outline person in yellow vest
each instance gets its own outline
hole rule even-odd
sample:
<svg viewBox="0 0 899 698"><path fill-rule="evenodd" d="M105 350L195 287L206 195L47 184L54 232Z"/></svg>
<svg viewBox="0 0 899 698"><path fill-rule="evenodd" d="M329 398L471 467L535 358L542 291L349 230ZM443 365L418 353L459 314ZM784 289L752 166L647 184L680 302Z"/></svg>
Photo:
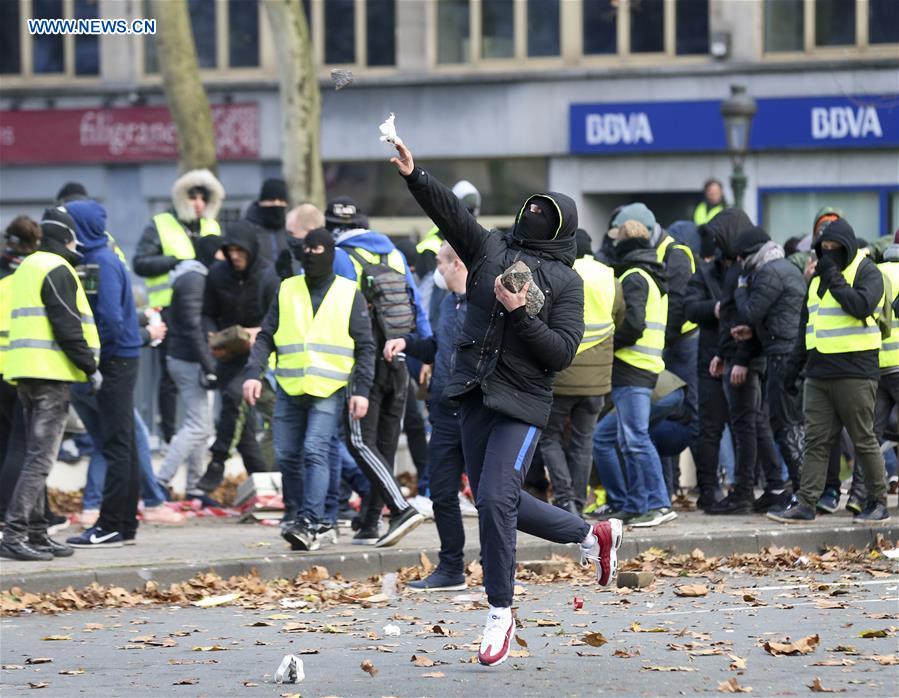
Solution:
<svg viewBox="0 0 899 698"><path fill-rule="evenodd" d="M46 209L41 225L42 237L40 249L27 257L15 272L11 285L11 314L8 349L4 360L4 380L16 384L26 424L26 452L20 475L7 510L0 556L17 560L44 561L73 554L72 549L48 537L45 501L46 480L55 461L63 436L69 405L69 383L90 381L97 391L103 383L98 370L99 339L90 306L73 265L79 262L74 221L62 208Z"/></svg>
<svg viewBox="0 0 899 698"><path fill-rule="evenodd" d="M585 301L584 306L585 331L572 364L556 376L553 388L553 401L547 425L539 441L539 448L553 488L555 505L579 515L583 512L592 458L592 436L606 396L610 393L613 355L613 337L616 325L623 321L625 308L621 285L616 279L613 269L599 262L592 256L590 235L584 230L578 228L575 235L577 254L573 267L583 280ZM566 426L570 422L570 438L565 438Z"/></svg>
<svg viewBox="0 0 899 698"><path fill-rule="evenodd" d="M899 239L884 251L884 261L879 267L884 276L889 279L892 295L893 318L891 336L883 340L879 357L879 361L881 372L875 405L875 434L882 441L892 411L899 403L899 311L899 251ZM888 473L890 491L894 493L898 479L895 469Z"/></svg>
<svg viewBox="0 0 899 698"><path fill-rule="evenodd" d="M727 207L723 192L723 185L718 179L710 178L705 183L703 187L703 200L695 207L693 218L694 222L697 226L702 225L708 222Z"/></svg>
<svg viewBox="0 0 899 698"><path fill-rule="evenodd" d="M253 406L263 391L261 379L267 368L270 354L277 353L275 375L278 386L273 425L276 462L281 473L285 510L295 512L295 520L283 522L282 536L294 550L309 551L318 549L322 539L329 537L331 522L325 518L325 500L330 482L330 440L346 410L353 421L364 418L369 408L369 394L374 376L375 349L366 302L354 281L334 275L335 244L331 235L326 229L316 229L305 236L304 273L284 280L264 319L246 367L242 396Z"/></svg>
<svg viewBox="0 0 899 698"><path fill-rule="evenodd" d="M21 405L18 400L16 387L3 379L5 357L8 353L12 303L12 279L15 271L26 257L38 249L41 239L40 225L29 217L21 215L13 219L5 231L5 247L0 258L0 522L4 519L8 504L15 488L25 455L25 428Z"/></svg>
<svg viewBox="0 0 899 698"><path fill-rule="evenodd" d="M877 266L860 251L851 225L841 218L825 226L815 246L818 261L801 318L800 336L784 383L792 390L805 365L804 403L806 436L800 490L788 507L767 512L770 519L786 523L814 520L816 504L824 490L829 454L844 427L855 447L855 467L862 468L868 492L866 507L852 520L862 524L878 523L889 519L886 503L885 464L874 430L875 399L880 375L879 359L881 335L877 320L884 294L884 278Z"/></svg>
<svg viewBox="0 0 899 698"><path fill-rule="evenodd" d="M664 340L667 315L667 287L664 268L650 242L650 231L639 221L625 219L617 229L615 236L616 274L623 291L625 306L624 321L615 329L611 397L618 417L618 444L622 453L627 482L627 493L624 503L624 510L613 515L636 527L654 527L676 518L664 480L660 458L649 434L652 390L665 366L663 360Z"/></svg>
<svg viewBox="0 0 899 698"><path fill-rule="evenodd" d="M133 261L133 272L145 279L149 306L162 309L163 321L168 322L167 311L172 293L169 274L181 260L196 258L193 242L197 237L208 235L220 235L221 231L216 219L225 196L224 188L209 170L194 170L185 173L175 181L172 191L172 208L154 216L143 232L137 246ZM177 390L166 369L166 341L158 346L158 356L161 363L161 377L158 388L158 405L163 439L169 443L175 432L176 402Z"/></svg>

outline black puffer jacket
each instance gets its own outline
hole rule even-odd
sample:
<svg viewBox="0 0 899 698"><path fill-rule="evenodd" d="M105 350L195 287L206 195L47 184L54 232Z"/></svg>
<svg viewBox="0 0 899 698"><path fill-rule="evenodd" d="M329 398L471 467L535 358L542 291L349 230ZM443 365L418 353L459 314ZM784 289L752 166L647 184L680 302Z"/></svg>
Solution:
<svg viewBox="0 0 899 698"><path fill-rule="evenodd" d="M584 332L584 297L581 277L571 268L576 256L574 233L577 227L577 209L569 197L551 192L539 195L555 202L561 215L561 225L555 240L543 241L522 241L514 231L506 234L484 230L450 190L422 169L416 168L406 179L411 192L425 212L440 229L469 270L467 288L468 311L457 347L455 370L445 390L446 397L458 397L480 386L485 406L515 419L543 428L548 420L554 375L570 365ZM524 262L532 270L534 281L545 294L545 303L538 315L532 318L521 307L509 314L494 295L494 279L517 260Z"/></svg>
<svg viewBox="0 0 899 698"><path fill-rule="evenodd" d="M166 337L167 355L181 360L200 364L206 374L214 372L215 363L210 352L202 320L204 297L208 269L202 262L195 260L182 260L170 274L172 289L172 300L167 310L167 319L168 331Z"/></svg>
<svg viewBox="0 0 899 698"><path fill-rule="evenodd" d="M625 314L624 321L616 327L614 338L615 351L632 346L640 339L646 328L646 307L649 291L646 280L639 274L630 274L622 279L622 275L629 269L641 269L649 273L664 296L668 292L665 269L662 263L658 261L656 248L648 247L629 251L616 261L614 267L616 275L621 282L625 305ZM638 368L615 357L613 361L612 380L612 387L628 386L654 388L659 374Z"/></svg>
<svg viewBox="0 0 899 698"><path fill-rule="evenodd" d="M687 320L697 323L700 329L700 334L697 366L700 376L707 376L711 361L717 355L719 336L719 321L714 312L715 305L721 299L722 287L726 270L722 260L718 258L713 261L700 263L687 288L685 296L685 316Z"/></svg>
<svg viewBox="0 0 899 698"><path fill-rule="evenodd" d="M794 264L782 258L763 265L749 276L746 286L738 286L734 294L737 311L753 328L763 346L765 355L788 354L792 352L798 335L798 325L807 290L803 275Z"/></svg>
<svg viewBox="0 0 899 698"><path fill-rule="evenodd" d="M207 331L218 331L234 325L246 327L260 327L267 308L263 307L262 298L272 296L276 291L264 292L263 285L277 282L267 273L268 263L258 256L258 245L259 227L245 220L228 225L221 242L223 251L229 245L237 246L249 252L248 268L241 272L236 271L229 260L218 261L210 268L205 287L203 309L204 325Z"/></svg>

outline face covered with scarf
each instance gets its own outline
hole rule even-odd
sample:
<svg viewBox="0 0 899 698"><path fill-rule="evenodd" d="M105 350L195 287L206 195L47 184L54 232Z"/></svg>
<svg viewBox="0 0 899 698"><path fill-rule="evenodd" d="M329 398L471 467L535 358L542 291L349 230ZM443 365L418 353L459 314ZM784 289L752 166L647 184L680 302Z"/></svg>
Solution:
<svg viewBox="0 0 899 698"><path fill-rule="evenodd" d="M561 222L558 207L553 201L546 197L540 196L534 196L527 201L519 216L516 226L516 233L521 239L536 241L555 239L559 232Z"/></svg>
<svg viewBox="0 0 899 698"><path fill-rule="evenodd" d="M330 232L323 228L319 228L310 232L303 241L303 252L302 263L307 282L311 286L315 287L320 285L333 275L333 266L335 255L335 246L333 238Z"/></svg>

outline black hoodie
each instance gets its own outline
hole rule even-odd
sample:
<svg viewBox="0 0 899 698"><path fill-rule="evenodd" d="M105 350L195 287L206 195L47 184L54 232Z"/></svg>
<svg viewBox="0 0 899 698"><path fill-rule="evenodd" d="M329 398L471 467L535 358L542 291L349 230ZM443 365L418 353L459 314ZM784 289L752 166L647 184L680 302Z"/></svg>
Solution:
<svg viewBox="0 0 899 698"><path fill-rule="evenodd" d="M614 349L618 350L633 346L646 330L646 307L649 291L645 278L639 274L630 274L621 280L622 275L629 269L640 269L649 273L655 282L661 294L665 295L668 291L666 273L664 265L658 261L657 251L646 239L645 246L629 250L616 260L614 267L616 275L621 281L625 305L625 319L620 325L616 325L614 337ZM656 373L638 368L617 358L613 360L612 388L624 386L654 388L658 377Z"/></svg>
<svg viewBox="0 0 899 698"><path fill-rule="evenodd" d="M272 277L266 273L269 263L258 255L260 228L246 219L229 224L221 241L222 250L229 246L236 246L248 251L248 264L245 270L237 272L228 258L214 263L209 271L204 293L203 310L204 326L207 331L215 331L238 325L249 328L261 326L266 310L261 299L269 294L264 293L263 285L272 282Z"/></svg>
<svg viewBox="0 0 899 698"><path fill-rule="evenodd" d="M814 248L819 260L815 275L819 277L819 296L828 290L844 311L857 318L864 319L870 317L879 305L884 291L883 277L876 264L867 258L860 263L853 284L849 286L842 274L843 270L823 261L822 256L822 243L828 240L838 242L846 251L847 264L853 260L858 250L858 243L852 227L842 219L838 219L825 227ZM791 368L797 373L807 359L806 376L818 379L855 378L879 380L879 351L875 350L832 354L824 354L814 350L806 351L804 341L808 319L807 302L802 309L798 338Z"/></svg>
<svg viewBox="0 0 899 698"><path fill-rule="evenodd" d="M522 239L515 229L505 234L484 229L451 191L424 170L416 168L406 179L410 191L422 208L444 235L469 270L467 289L468 312L457 344L455 369L443 394L452 399L480 387L485 406L512 418L543 428L548 420L554 375L569 366L575 355L584 331L584 300L582 279L571 267L576 257L577 210L574 202L567 196L552 192L534 195L555 202L561 223L553 240ZM545 304L536 317L529 317L523 307L508 313L495 297L494 280L518 259L532 270L534 281L545 294Z"/></svg>
<svg viewBox="0 0 899 698"><path fill-rule="evenodd" d="M259 245L258 254L270 264L274 264L282 252L287 249L287 231L283 224L279 227L272 228L265 225L266 217L266 207L261 207L258 201L250 204L245 215L245 219L259 227L258 236Z"/></svg>

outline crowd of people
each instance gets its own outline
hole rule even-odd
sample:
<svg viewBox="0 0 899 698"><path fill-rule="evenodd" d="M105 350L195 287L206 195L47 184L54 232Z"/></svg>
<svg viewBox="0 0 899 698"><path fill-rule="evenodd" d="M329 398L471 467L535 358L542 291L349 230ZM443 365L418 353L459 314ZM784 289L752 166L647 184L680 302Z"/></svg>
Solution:
<svg viewBox="0 0 899 698"><path fill-rule="evenodd" d="M433 227L417 244L376 233L353 199L336 197L323 212L309 202L290 209L285 182L269 178L242 219L220 226L216 219L226 193L211 171L187 171L172 186L172 207L147 223L130 264L106 226L107 211L78 183L65 184L39 223L20 215L7 226L0 275L0 517L3 521L2 557L49 561L78 549L115 547L135 542L139 521L178 525L185 516L167 505L178 470L187 468L185 496L207 507L235 450L249 474L278 468L285 507L280 533L295 551L310 551L338 540L340 522L353 520L353 544L392 546L427 518L434 518L441 544L439 566L411 587L426 591L464 589L462 516L477 514L490 614L480 660L498 664L509 650L516 530L581 547L583 564L595 564L600 585L613 580L623 524L651 528L675 520L681 456L688 449L696 466L696 507L709 515L765 514L778 522L806 521L839 508L843 459L853 465L847 507L859 524L886 521L886 491L896 489L896 460L890 430L899 396L899 243L891 237L862 241L838 208L821 209L807 234L780 245L741 210L726 205L720 182L709 180L693 219L663 227L643 202L622 203L595 238L578 226L575 203L562 193L540 193L527 197L510 231L488 231L478 223L481 194L466 180L449 189L414 164L410 150L399 144L393 161ZM83 530L63 544L53 539L45 483L60 449L71 404L94 444L79 522ZM133 402L142 346L159 365L158 416L165 457L154 470L148 430ZM394 473L398 441L404 429L417 472L417 496L402 488ZM132 274L145 280L146 308L136 305ZM358 514L347 504L353 492L362 498ZM516 286L507 270L526 271Z"/></svg>

